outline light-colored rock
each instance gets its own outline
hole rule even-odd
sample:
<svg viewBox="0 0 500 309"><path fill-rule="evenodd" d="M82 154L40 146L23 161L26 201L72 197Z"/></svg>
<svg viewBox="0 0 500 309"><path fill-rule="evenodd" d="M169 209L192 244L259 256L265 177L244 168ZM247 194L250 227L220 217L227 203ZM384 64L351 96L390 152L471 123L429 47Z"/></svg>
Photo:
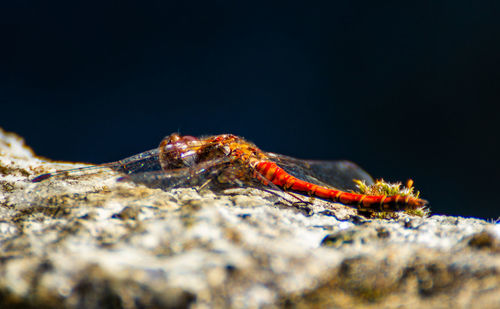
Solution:
<svg viewBox="0 0 500 309"><path fill-rule="evenodd" d="M318 200L308 207L296 207L272 194L254 189L233 189L217 193L186 188L165 191L116 180L120 175L112 172L69 178L52 178L36 184L29 181L37 174L82 166L38 159L16 134L0 131L0 306L61 306L74 308L119 307L130 308L153 307L191 307L195 308L228 307L243 308L287 306L367 307L500 308L500 225L482 220L442 216L422 218L402 214L391 220L367 220L350 207Z"/></svg>

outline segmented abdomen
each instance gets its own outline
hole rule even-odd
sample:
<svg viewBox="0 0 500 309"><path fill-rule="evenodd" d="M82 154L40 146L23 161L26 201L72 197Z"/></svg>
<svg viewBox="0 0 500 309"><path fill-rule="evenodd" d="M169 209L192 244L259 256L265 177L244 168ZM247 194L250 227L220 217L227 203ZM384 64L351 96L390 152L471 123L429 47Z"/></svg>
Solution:
<svg viewBox="0 0 500 309"><path fill-rule="evenodd" d="M260 161L255 166L258 178L265 178L260 180L264 182L268 181L287 190L308 193L309 195L342 203L342 204L356 206L360 208L383 211L395 211L403 209L413 209L425 206L425 201L414 197L397 195L390 196L380 195L367 195L347 192L339 190L328 188L304 181L289 174L273 162L265 161Z"/></svg>

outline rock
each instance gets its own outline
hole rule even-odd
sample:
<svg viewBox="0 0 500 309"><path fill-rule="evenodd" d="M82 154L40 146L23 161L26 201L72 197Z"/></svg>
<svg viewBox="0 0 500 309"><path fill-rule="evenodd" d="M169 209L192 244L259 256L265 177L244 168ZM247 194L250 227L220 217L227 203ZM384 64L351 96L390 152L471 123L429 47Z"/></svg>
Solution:
<svg viewBox="0 0 500 309"><path fill-rule="evenodd" d="M77 177L54 177L38 183L29 182L34 176L51 171L79 167L83 164L53 162L36 157L19 136L0 130L0 306L89 308L116 307L120 308L219 307L338 307L343 308L410 307L457 308L475 307L500 308L500 224L477 219L443 216L423 218L400 214L389 219L368 219L354 209L315 199L311 205L297 206L264 191L242 188L216 192L183 188L164 191L129 182L117 182L118 173L84 174Z"/></svg>

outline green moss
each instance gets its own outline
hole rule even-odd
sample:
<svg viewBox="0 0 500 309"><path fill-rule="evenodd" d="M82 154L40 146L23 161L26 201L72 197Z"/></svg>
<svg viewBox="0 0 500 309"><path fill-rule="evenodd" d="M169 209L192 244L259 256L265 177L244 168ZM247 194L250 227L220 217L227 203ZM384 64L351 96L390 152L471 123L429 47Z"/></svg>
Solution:
<svg viewBox="0 0 500 309"><path fill-rule="evenodd" d="M392 195L410 196L414 198L419 198L420 192L415 190L413 186L413 181L409 180L405 186L401 182L393 183L389 183L381 179L370 185L368 185L363 181L354 179L355 184L356 183L359 193L369 195L377 195L394 196ZM409 215L422 217L426 217L430 214L430 210L426 207L420 207L422 208L410 209L404 209L403 212ZM398 216L393 212L385 211L383 212L370 212L369 217L376 219L393 219Z"/></svg>
<svg viewBox="0 0 500 309"><path fill-rule="evenodd" d="M399 182L395 183L389 183L382 180L376 180L374 184L368 186L364 181L358 180L354 180L355 184L356 183L360 193L371 195L383 195L390 196L398 194L402 196L410 196L415 198L419 198L420 193L419 191L415 191L411 181L407 186L402 186L402 183Z"/></svg>

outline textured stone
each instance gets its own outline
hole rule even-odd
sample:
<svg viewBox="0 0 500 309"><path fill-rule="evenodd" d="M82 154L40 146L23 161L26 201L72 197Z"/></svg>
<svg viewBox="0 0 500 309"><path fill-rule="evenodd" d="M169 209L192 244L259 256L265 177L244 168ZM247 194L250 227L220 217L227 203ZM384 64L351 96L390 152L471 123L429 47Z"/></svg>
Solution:
<svg viewBox="0 0 500 309"><path fill-rule="evenodd" d="M183 188L165 191L116 180L120 175L114 172L49 179L36 184L30 182L34 175L83 165L48 161L36 157L17 135L0 131L0 306L89 308L96 307L138 308L147 307L242 307L277 306L304 307L313 305L348 308L404 307L465 308L469 307L500 308L500 225L482 220L449 216L413 217L401 214L390 220L364 218L352 208L315 199L311 205L298 206L267 192L249 188L232 189L221 192Z"/></svg>

